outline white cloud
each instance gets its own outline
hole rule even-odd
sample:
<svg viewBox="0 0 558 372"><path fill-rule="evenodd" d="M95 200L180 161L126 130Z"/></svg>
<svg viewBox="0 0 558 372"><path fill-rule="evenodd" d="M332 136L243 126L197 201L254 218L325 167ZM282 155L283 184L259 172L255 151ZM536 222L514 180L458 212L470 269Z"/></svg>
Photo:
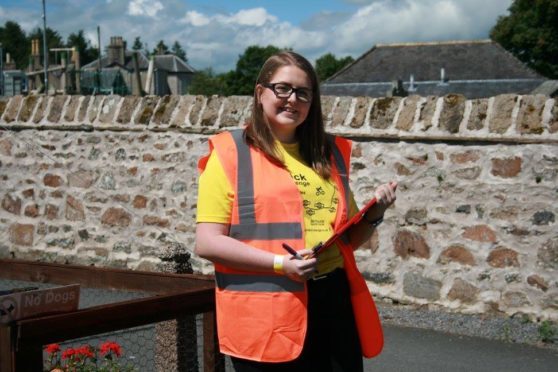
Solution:
<svg viewBox="0 0 558 372"><path fill-rule="evenodd" d="M128 14L134 16L142 16L155 17L159 11L164 8L163 4L157 0L131 0L128 5Z"/></svg>
<svg viewBox="0 0 558 372"><path fill-rule="evenodd" d="M98 40L96 32L92 31L88 31L83 33L86 40L88 40L91 44L92 47L97 48L98 48Z"/></svg>
<svg viewBox="0 0 558 372"><path fill-rule="evenodd" d="M201 66L200 68L211 66L217 71L225 71L233 68L239 55L248 47L252 45L266 46L271 45L281 48L292 48L298 51L302 52L326 47L328 40L327 34L321 31L305 30L288 22L282 22L275 16L270 14L264 8L243 9L235 13L211 15L189 10L180 22L191 27L183 27L179 34L174 36L186 41L185 46L189 57L194 67Z"/></svg>
<svg viewBox="0 0 558 372"><path fill-rule="evenodd" d="M223 21L226 23L235 23L239 25L248 26L255 26L260 27L266 24L267 21L272 23L277 22L277 17L271 15L263 8L255 8L253 9L241 10L234 14L229 17L223 17Z"/></svg>
<svg viewBox="0 0 558 372"><path fill-rule="evenodd" d="M182 23L191 24L191 25L196 27L208 25L210 21L209 17L206 16L196 11L188 11L184 17L181 21Z"/></svg>
<svg viewBox="0 0 558 372"><path fill-rule="evenodd" d="M219 14L212 16L205 15L196 11L188 11L181 22L193 25L197 27L209 24L210 22L222 25L241 26L246 26L261 27L268 23L274 23L278 21L277 17L270 14L263 8L255 8L251 9L241 10L236 13L230 14Z"/></svg>
<svg viewBox="0 0 558 372"><path fill-rule="evenodd" d="M196 59L206 62L202 68L211 66L215 69L215 65L207 62L213 61L217 56L222 57L223 46L219 43L190 43L188 46L188 55L196 55Z"/></svg>
<svg viewBox="0 0 558 372"><path fill-rule="evenodd" d="M307 31L301 29L293 26L286 22L261 27L257 33L250 29L239 29L236 35L234 36L235 44L240 45L274 45L278 47L291 47L299 51L304 49L322 47L327 43L327 37L323 32Z"/></svg>
<svg viewBox="0 0 558 372"><path fill-rule="evenodd" d="M436 41L454 39L468 39L487 38L489 30L496 21L497 15L504 14L511 1L507 0L496 0L489 2L482 0L470 0L465 2L454 0L429 0L400 2L396 6L388 0L373 2L369 5L362 7L345 22L336 26L334 30L336 40L333 49L343 53L361 53L375 44L382 43L427 41Z"/></svg>

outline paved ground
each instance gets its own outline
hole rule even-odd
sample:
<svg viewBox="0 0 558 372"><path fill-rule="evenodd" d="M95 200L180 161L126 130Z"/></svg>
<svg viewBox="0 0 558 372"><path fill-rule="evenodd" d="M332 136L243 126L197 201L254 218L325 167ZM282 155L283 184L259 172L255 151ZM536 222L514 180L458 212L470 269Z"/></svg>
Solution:
<svg viewBox="0 0 558 372"><path fill-rule="evenodd" d="M524 344L517 344L481 338L442 333L426 329L407 328L388 325L384 327L385 337L385 344L383 352L379 357L369 360L365 360L365 371L385 371L396 372L400 371L425 372L449 371L454 372L494 372L498 371L515 372L558 372L558 350L541 348Z"/></svg>

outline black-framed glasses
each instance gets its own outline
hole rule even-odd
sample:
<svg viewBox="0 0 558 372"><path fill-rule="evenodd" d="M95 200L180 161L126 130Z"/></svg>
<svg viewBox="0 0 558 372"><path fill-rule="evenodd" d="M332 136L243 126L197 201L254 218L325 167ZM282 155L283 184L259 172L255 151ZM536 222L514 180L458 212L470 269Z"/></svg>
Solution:
<svg viewBox="0 0 558 372"><path fill-rule="evenodd" d="M262 87L263 86L272 90L277 98L289 98L294 92L296 95L296 99L301 102L306 103L311 102L312 98L312 93L311 89L307 88L295 88L288 84L284 83L262 83Z"/></svg>

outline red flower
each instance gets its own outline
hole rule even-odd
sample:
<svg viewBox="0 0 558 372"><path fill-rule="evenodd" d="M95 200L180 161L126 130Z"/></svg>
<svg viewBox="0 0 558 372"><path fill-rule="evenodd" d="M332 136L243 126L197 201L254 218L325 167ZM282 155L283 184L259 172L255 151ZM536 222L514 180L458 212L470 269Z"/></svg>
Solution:
<svg viewBox="0 0 558 372"><path fill-rule="evenodd" d="M64 350L62 354L62 359L68 359L75 355L76 354L76 350L72 348L67 348L69 349Z"/></svg>
<svg viewBox="0 0 558 372"><path fill-rule="evenodd" d="M75 352L76 356L80 356L86 358L93 358L95 357L94 353L92 349L89 345L86 345L74 350L76 351Z"/></svg>
<svg viewBox="0 0 558 372"><path fill-rule="evenodd" d="M48 354L53 354L59 352L61 349L59 344L55 343L54 343L46 346L45 349Z"/></svg>
<svg viewBox="0 0 558 372"><path fill-rule="evenodd" d="M108 341L102 344L101 344L99 349L102 356L103 355L104 356L109 353L112 352L118 357L120 357L121 353L121 348L119 344L115 342Z"/></svg>

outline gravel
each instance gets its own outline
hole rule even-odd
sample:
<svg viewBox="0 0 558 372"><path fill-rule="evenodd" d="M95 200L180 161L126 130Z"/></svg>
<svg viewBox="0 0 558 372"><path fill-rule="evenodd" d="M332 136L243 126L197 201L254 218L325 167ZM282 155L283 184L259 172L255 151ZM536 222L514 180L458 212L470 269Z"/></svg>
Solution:
<svg viewBox="0 0 558 372"><path fill-rule="evenodd" d="M539 328L543 322L533 322L528 317L519 315L513 317L497 314L466 314L452 313L438 309L434 309L428 306L397 304L376 300L376 305L383 323L396 326L429 329L446 333L478 337L514 343L528 344L546 348L558 349L558 325L554 324L550 325L554 328L554 337L552 342L542 342Z"/></svg>

